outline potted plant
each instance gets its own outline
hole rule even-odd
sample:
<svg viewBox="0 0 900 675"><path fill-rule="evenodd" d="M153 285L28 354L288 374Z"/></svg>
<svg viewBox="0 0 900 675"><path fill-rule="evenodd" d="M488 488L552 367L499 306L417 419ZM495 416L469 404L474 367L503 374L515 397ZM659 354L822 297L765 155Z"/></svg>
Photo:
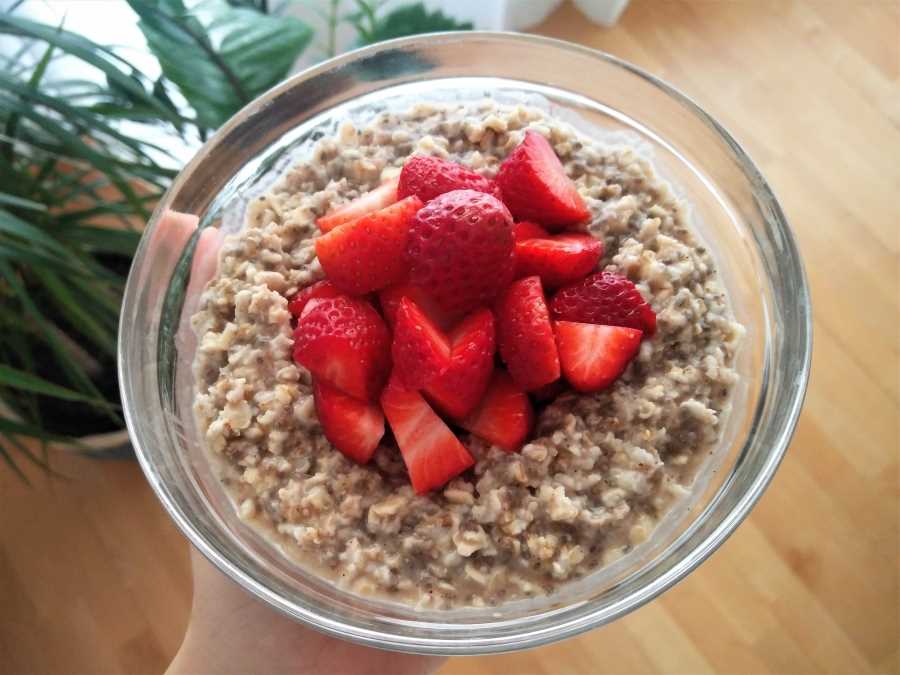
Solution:
<svg viewBox="0 0 900 675"><path fill-rule="evenodd" d="M158 61L159 76L142 73L114 50L59 27L36 22L16 12L18 3L0 16L0 35L14 38L15 52L0 56L0 290L0 459L25 479L19 461L30 461L48 470L46 444L57 443L107 456L131 454L119 404L116 371L116 344L120 302L130 262L140 238L140 231L177 169L180 161L167 147L195 147L242 106L283 78L313 39L313 31L295 7L292 15L273 16L267 0L208 0L190 9L179 0L129 0L149 49ZM329 0L319 21L327 28L318 45L321 56L334 54L336 26L343 21L355 29L358 44L409 34L470 27L415 3L383 15L377 2Z"/></svg>

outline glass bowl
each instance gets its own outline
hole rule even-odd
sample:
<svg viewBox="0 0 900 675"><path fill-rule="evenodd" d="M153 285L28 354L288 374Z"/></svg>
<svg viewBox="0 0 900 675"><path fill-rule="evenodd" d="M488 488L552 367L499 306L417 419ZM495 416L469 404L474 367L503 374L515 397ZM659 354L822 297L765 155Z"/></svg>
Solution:
<svg viewBox="0 0 900 675"><path fill-rule="evenodd" d="M121 318L119 361L122 396L130 435L144 473L168 512L192 543L225 574L276 609L319 630L363 644L400 651L454 655L498 652L539 646L605 624L651 600L697 567L737 527L769 483L789 443L802 403L810 367L811 317L807 286L795 241L775 196L751 160L726 130L685 96L654 77L612 56L560 41L524 35L470 32L429 35L397 40L352 52L300 73L249 104L210 139L178 176L160 203L145 232L128 281ZM736 365L742 377L720 443L691 496L669 513L648 541L612 565L545 596L486 608L423 610L342 590L292 562L237 517L235 508L213 476L198 440L191 409L193 342L184 333L184 300L199 231L210 225L230 232L240 227L245 200L269 184L285 164L344 117L362 115L413 100L484 97L538 100L554 114L598 133L623 133L652 156L657 169L689 202L693 224L714 255L737 318L748 330ZM200 228L163 229L160 216L170 210L198 216Z"/></svg>

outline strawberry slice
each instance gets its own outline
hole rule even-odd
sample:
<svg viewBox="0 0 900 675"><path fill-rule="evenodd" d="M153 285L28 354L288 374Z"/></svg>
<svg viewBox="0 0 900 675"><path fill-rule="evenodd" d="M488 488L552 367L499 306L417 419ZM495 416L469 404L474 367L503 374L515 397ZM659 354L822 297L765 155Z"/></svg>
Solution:
<svg viewBox="0 0 900 675"><path fill-rule="evenodd" d="M322 233L327 233L338 226L384 208L398 201L398 186L399 178L395 178L386 181L373 190L364 194L350 202L334 209L327 214L317 219L316 223Z"/></svg>
<svg viewBox="0 0 900 675"><path fill-rule="evenodd" d="M482 398L489 383L493 370L495 347L495 330L493 314L489 309L482 309L472 314L460 323L450 334L451 356L450 366L444 374L438 377L424 389L428 398L437 408L454 419L461 419L470 413Z"/></svg>
<svg viewBox="0 0 900 675"><path fill-rule="evenodd" d="M504 202L517 220L532 220L548 228L556 229L587 220L591 216L573 181L566 175L565 170L549 142L537 132L529 130L525 134L524 141L503 161L496 179L500 186Z"/></svg>
<svg viewBox="0 0 900 675"><path fill-rule="evenodd" d="M534 413L528 395L516 385L508 373L499 369L494 374L484 397L476 409L460 423L462 427L484 440L509 452L518 451L531 431L534 420Z"/></svg>
<svg viewBox="0 0 900 675"><path fill-rule="evenodd" d="M416 155L409 158L403 166L399 177L398 196L404 198L410 195L417 195L424 203L442 194L456 190L469 189L489 194L500 200L500 192L496 182L481 175L460 164L437 157Z"/></svg>
<svg viewBox="0 0 900 675"><path fill-rule="evenodd" d="M411 299L403 297L396 315L392 352L395 372L401 378L405 385L415 389L425 388L450 368L451 349L447 337Z"/></svg>
<svg viewBox="0 0 900 675"><path fill-rule="evenodd" d="M549 233L541 226L529 221L523 221L516 223L513 227L513 234L516 242L537 238L545 238L549 237Z"/></svg>
<svg viewBox="0 0 900 675"><path fill-rule="evenodd" d="M604 271L589 276L577 283L559 290L551 300L549 307L554 319L577 322L628 327L641 330L648 335L655 334L657 322L655 313L636 287L627 277L611 272Z"/></svg>
<svg viewBox="0 0 900 675"><path fill-rule="evenodd" d="M531 276L513 282L502 295L497 304L497 333L500 354L516 384L527 391L537 389L559 378L560 368L555 339L539 277Z"/></svg>
<svg viewBox="0 0 900 675"><path fill-rule="evenodd" d="M555 325L562 371L565 377L576 390L587 393L596 392L607 387L620 376L639 349L642 335L640 330L625 327L563 321L559 321Z"/></svg>
<svg viewBox="0 0 900 675"><path fill-rule="evenodd" d="M329 280L340 289L348 293L360 295L404 281L408 277L409 267L406 256L407 243L411 219L422 206L421 200L413 196L380 210L344 224L317 239L315 244L317 256Z"/></svg>
<svg viewBox="0 0 900 675"><path fill-rule="evenodd" d="M381 395L381 405L399 447L408 471L415 493L424 494L433 489L439 488L474 464L474 459L451 430L431 408L418 391L406 388L398 378L392 377Z"/></svg>
<svg viewBox="0 0 900 675"><path fill-rule="evenodd" d="M367 301L346 296L339 296L332 298L321 298L309 303L294 332L294 360L309 370L315 378L361 400L372 400L376 399L390 371L391 341L389 332L382 318Z"/></svg>
<svg viewBox="0 0 900 675"><path fill-rule="evenodd" d="M290 300L288 304L288 310L295 318L300 317L310 300L326 298L331 298L344 294L328 280L322 280L304 288L297 292Z"/></svg>
<svg viewBox="0 0 900 675"><path fill-rule="evenodd" d="M384 416L379 406L374 403L365 402L345 394L339 390L323 382L316 380L313 384L314 401L318 417L325 436L338 450L348 457L361 464L368 463L384 434Z"/></svg>
<svg viewBox="0 0 900 675"><path fill-rule="evenodd" d="M380 290L378 296L383 316L391 328L395 326L396 315L403 297L407 297L415 303L442 330L449 330L456 323L454 315L444 311L428 293L420 287L410 283L402 283Z"/></svg>
<svg viewBox="0 0 900 675"><path fill-rule="evenodd" d="M545 288L557 288L578 281L595 269L603 253L603 243L589 234L564 234L545 238L535 238L517 242L515 247L516 265L516 276L520 278L526 276L539 275Z"/></svg>

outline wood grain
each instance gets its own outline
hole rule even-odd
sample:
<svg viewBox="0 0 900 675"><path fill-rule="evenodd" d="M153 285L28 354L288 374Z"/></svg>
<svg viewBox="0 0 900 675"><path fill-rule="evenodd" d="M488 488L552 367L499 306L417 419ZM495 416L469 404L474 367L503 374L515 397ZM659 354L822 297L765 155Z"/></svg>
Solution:
<svg viewBox="0 0 900 675"><path fill-rule="evenodd" d="M567 3L538 32L606 50L665 78L700 103L736 135L772 183L799 238L813 292L816 340L811 387L794 442L773 484L745 524L706 564L662 598L608 627L563 643L522 654L452 660L441 675L704 673L900 673L898 571L898 420L900 416L900 365L898 361L900 215L900 4L890 1L803 2L634 0L616 28L591 26ZM52 462L70 480L54 482L33 472L31 489L0 471L0 670L4 673L159 673L177 648L186 620L191 586L186 545L165 516L134 463L92 461L56 453Z"/></svg>

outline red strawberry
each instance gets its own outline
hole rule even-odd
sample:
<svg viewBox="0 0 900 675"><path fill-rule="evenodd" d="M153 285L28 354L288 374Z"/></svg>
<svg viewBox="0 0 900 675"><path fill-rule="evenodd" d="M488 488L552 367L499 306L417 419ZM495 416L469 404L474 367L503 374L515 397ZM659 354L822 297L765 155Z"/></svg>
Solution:
<svg viewBox="0 0 900 675"><path fill-rule="evenodd" d="M495 182L457 163L436 157L417 155L410 157L405 163L399 176L398 194L400 198L412 195L418 196L424 203L440 195L454 190L469 189L489 194L500 200L500 191Z"/></svg>
<svg viewBox="0 0 900 675"><path fill-rule="evenodd" d="M474 459L451 430L430 407L418 391L406 388L396 377L392 377L381 396L381 405L393 432L407 468L413 488L419 495L438 488L474 464Z"/></svg>
<svg viewBox="0 0 900 675"><path fill-rule="evenodd" d="M347 223L318 238L315 243L317 256L328 278L335 286L348 293L360 295L406 280L409 268L405 255L411 218L422 207L418 197L410 197L390 206Z"/></svg>
<svg viewBox="0 0 900 675"><path fill-rule="evenodd" d="M557 292L550 302L550 310L554 319L559 320L628 327L641 330L650 336L656 331L656 315L632 282L625 277L611 272L602 272L588 276L580 282L562 289Z"/></svg>
<svg viewBox="0 0 900 675"><path fill-rule="evenodd" d="M500 354L515 382L526 391L534 390L556 380L560 375L560 366L553 331L539 277L533 276L514 281L499 299L497 305L497 331Z"/></svg>
<svg viewBox="0 0 900 675"><path fill-rule="evenodd" d="M398 177L387 181L373 190L331 211L327 214L317 219L316 223L322 233L326 233L338 226L384 208L398 201L397 189L398 185Z"/></svg>
<svg viewBox="0 0 900 675"><path fill-rule="evenodd" d="M361 400L375 400L390 370L391 346L390 334L383 320L374 308L364 300L342 296L314 300L294 330L294 360L308 369L317 379Z"/></svg>
<svg viewBox="0 0 900 675"><path fill-rule="evenodd" d="M524 141L503 161L496 179L501 189L504 202L517 219L535 221L543 226L555 229L587 220L590 214L574 183L568 176L549 142L537 132L529 130L525 134Z"/></svg>
<svg viewBox="0 0 900 675"><path fill-rule="evenodd" d="M545 288L557 288L579 280L596 268L603 251L603 243L588 234L564 234L542 239L537 238L516 242L516 277L539 275Z"/></svg>
<svg viewBox="0 0 900 675"><path fill-rule="evenodd" d="M537 238L545 238L549 237L549 233L541 226L529 221L522 221L515 224L513 228L514 238L516 242Z"/></svg>
<svg viewBox="0 0 900 675"><path fill-rule="evenodd" d="M486 308L477 311L460 323L449 336L451 348L451 361L449 369L425 388L425 393L434 405L452 418L460 419L468 415L481 399L487 387L493 370L495 346L495 331L493 314Z"/></svg>
<svg viewBox="0 0 900 675"><path fill-rule="evenodd" d="M389 326L393 328L402 297L407 297L415 303L442 330L449 330L455 323L454 316L446 313L438 305L424 290L410 283L402 283L380 290L378 295L383 315Z"/></svg>
<svg viewBox="0 0 900 675"><path fill-rule="evenodd" d="M642 331L631 328L564 321L560 321L555 324L561 365L563 374L573 387L579 391L587 393L598 391L608 386L621 374L638 351L642 335Z"/></svg>
<svg viewBox="0 0 900 675"><path fill-rule="evenodd" d="M379 406L374 403L365 402L347 395L326 383L315 380L313 389L316 411L325 436L340 452L361 464L368 463L384 434L384 416Z"/></svg>
<svg viewBox="0 0 900 675"><path fill-rule="evenodd" d="M300 317L309 301L314 299L331 298L344 294L330 282L326 280L322 280L304 288L299 291L293 296L289 302L288 307L289 312L295 317Z"/></svg>
<svg viewBox="0 0 900 675"><path fill-rule="evenodd" d="M462 314L490 301L507 285L512 276L514 263L513 250L512 219L506 207L494 197L472 190L457 190L438 196L422 208L415 216L411 225L407 252L411 264L410 281L425 290L445 311Z"/></svg>
<svg viewBox="0 0 900 675"><path fill-rule="evenodd" d="M403 381L405 385L415 389L423 388L445 373L450 367L451 350L447 337L422 311L411 299L403 297L397 312L392 349L394 371Z"/></svg>
<svg viewBox="0 0 900 675"><path fill-rule="evenodd" d="M492 379L483 399L475 410L460 423L462 427L484 440L509 452L518 451L530 432L534 421L533 409L527 394L515 384L509 374L502 370L497 370Z"/></svg>

